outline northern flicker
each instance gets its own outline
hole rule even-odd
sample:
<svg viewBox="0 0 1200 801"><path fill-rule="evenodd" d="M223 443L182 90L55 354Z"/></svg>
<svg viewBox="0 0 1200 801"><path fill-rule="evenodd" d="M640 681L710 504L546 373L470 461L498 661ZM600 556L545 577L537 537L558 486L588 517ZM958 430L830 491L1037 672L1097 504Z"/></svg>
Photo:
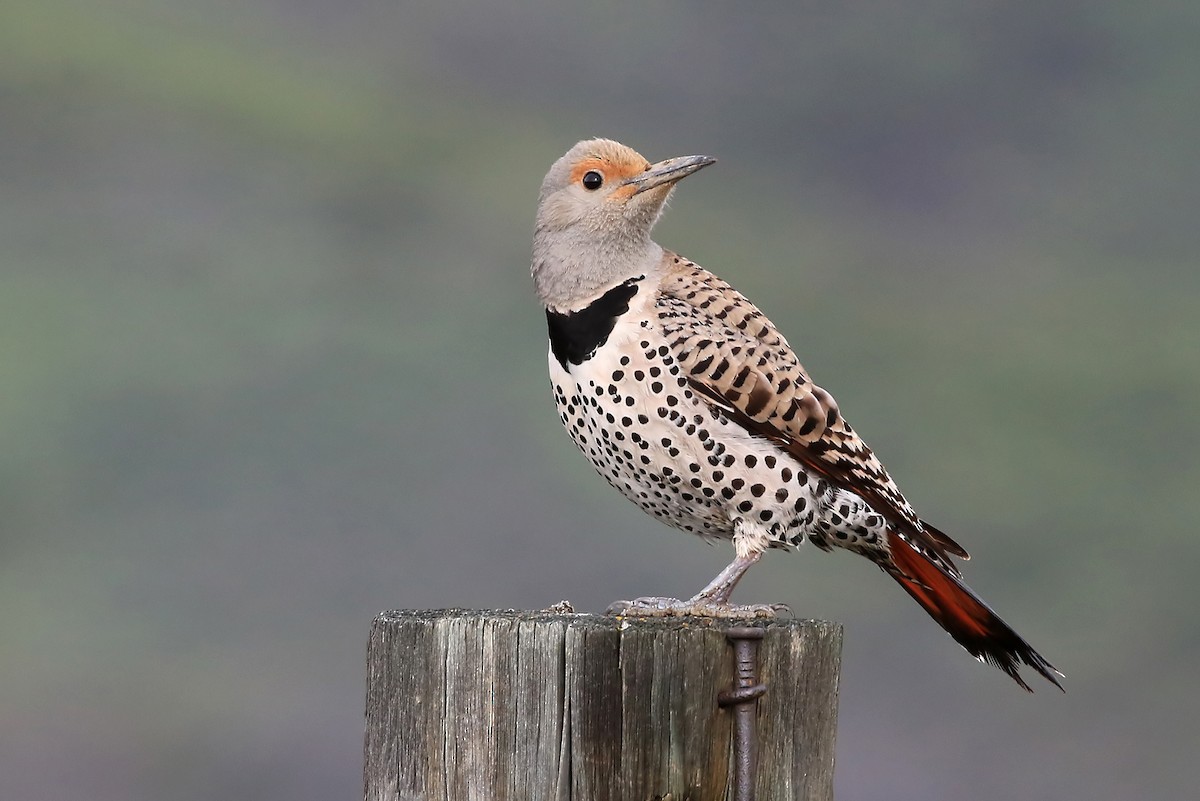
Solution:
<svg viewBox="0 0 1200 801"><path fill-rule="evenodd" d="M728 599L739 579L767 548L797 546L806 540L824 551L838 546L868 558L891 576L969 653L1005 672L1028 691L1018 669L1024 663L1061 689L1055 669L966 586L952 558L969 559L963 547L917 515L880 462L843 416L831 394L813 382L780 332L757 307L722 279L652 241L651 232L677 182L716 161L703 155L674 158L652 164L634 150L608 139L580 141L552 165L541 186L533 245L532 276L548 320L550 377L560 421L599 474L623 495L666 524L711 539L732 539L736 559L692 599L644 598L617 603L609 610L628 615L686 614L732 616L773 613L774 606L732 606Z"/></svg>

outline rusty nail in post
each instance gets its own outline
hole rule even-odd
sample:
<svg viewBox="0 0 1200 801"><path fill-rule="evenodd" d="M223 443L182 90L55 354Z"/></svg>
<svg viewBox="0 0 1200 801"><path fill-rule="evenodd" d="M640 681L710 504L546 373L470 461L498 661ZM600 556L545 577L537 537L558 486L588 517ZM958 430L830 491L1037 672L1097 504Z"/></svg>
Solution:
<svg viewBox="0 0 1200 801"><path fill-rule="evenodd" d="M724 632L734 648L735 675L733 688L718 693L718 706L723 707L734 707L734 750L735 768L733 801L754 801L754 784L757 758L755 717L757 699L767 692L767 686L757 681L757 646L765 633L764 629L755 627L733 627Z"/></svg>

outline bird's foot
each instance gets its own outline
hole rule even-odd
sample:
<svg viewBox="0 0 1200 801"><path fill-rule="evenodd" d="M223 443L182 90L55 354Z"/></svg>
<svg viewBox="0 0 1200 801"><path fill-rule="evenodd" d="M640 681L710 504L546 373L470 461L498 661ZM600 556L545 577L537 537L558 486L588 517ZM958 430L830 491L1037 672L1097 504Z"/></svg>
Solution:
<svg viewBox="0 0 1200 801"><path fill-rule="evenodd" d="M690 616L729 619L774 618L784 614L792 614L787 604L769 604L737 605L709 597L698 596L687 600L662 597L642 597L627 601L616 601L605 610L608 615L635 617L683 617Z"/></svg>

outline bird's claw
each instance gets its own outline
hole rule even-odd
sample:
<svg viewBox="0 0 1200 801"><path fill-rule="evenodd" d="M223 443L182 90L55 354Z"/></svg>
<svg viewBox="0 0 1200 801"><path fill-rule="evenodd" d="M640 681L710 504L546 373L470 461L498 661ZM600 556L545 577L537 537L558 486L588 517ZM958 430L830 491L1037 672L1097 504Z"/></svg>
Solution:
<svg viewBox="0 0 1200 801"><path fill-rule="evenodd" d="M769 604L737 605L702 597L685 600L662 597L642 597L631 600L614 602L605 610L608 615L631 617L704 617L726 619L774 618L784 613L791 615L791 609L785 604Z"/></svg>

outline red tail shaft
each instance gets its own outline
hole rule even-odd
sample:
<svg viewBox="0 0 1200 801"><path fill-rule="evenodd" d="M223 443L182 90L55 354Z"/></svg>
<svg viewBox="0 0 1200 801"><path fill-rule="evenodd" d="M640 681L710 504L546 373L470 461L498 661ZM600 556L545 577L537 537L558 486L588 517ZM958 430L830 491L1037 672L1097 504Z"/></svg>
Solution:
<svg viewBox="0 0 1200 801"><path fill-rule="evenodd" d="M889 532L888 537L893 566L884 568L944 629L972 655L1002 670L1026 690L1032 692L1017 670L1021 664L1027 665L1062 690L1057 677L1062 675L1009 626L960 580L893 532Z"/></svg>

